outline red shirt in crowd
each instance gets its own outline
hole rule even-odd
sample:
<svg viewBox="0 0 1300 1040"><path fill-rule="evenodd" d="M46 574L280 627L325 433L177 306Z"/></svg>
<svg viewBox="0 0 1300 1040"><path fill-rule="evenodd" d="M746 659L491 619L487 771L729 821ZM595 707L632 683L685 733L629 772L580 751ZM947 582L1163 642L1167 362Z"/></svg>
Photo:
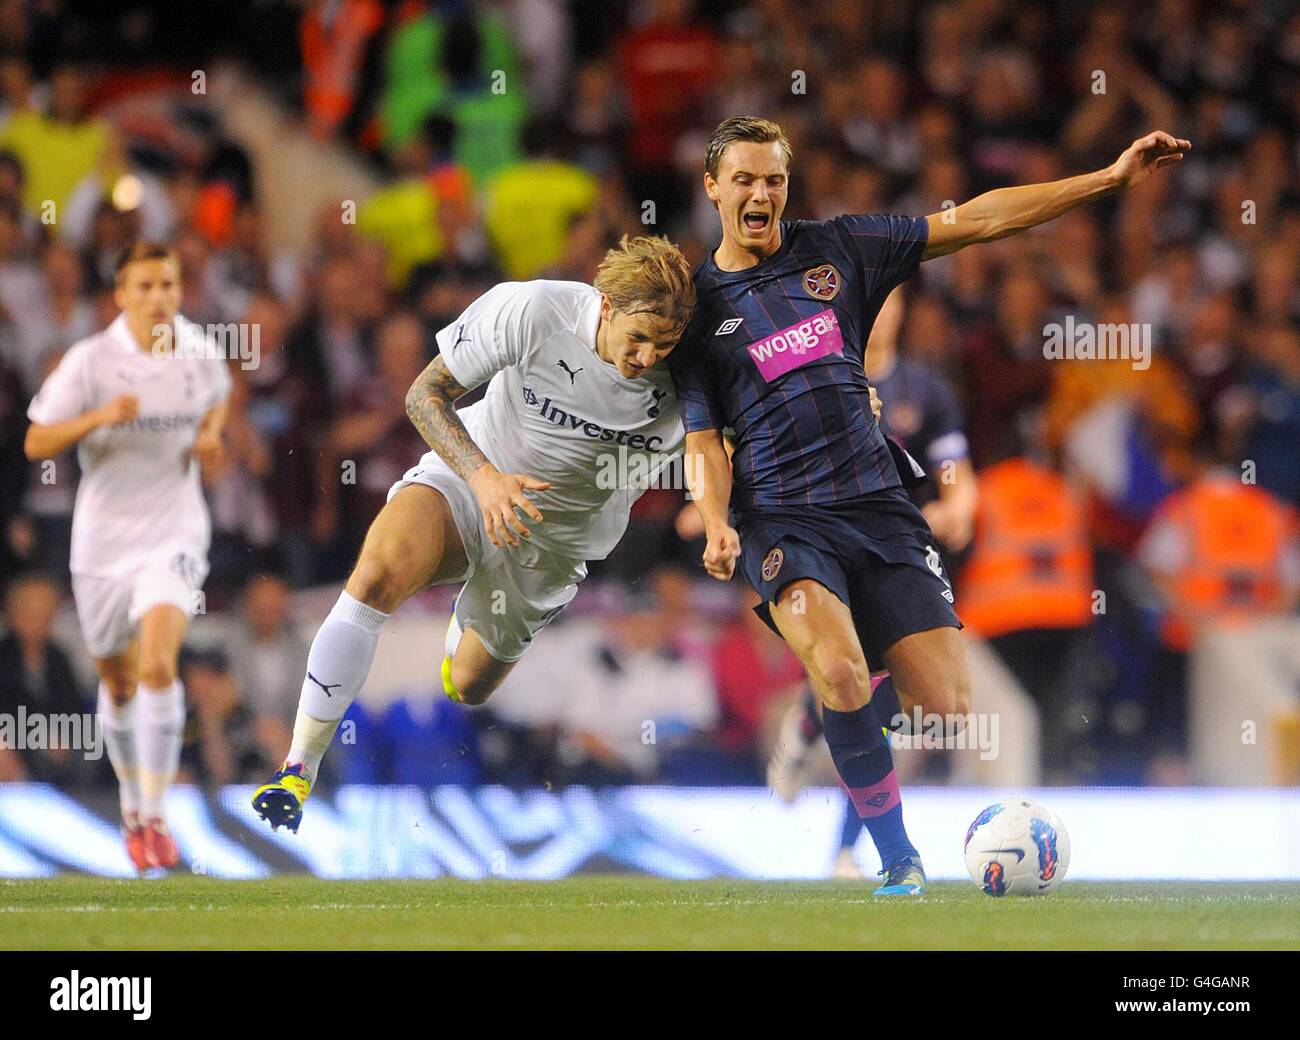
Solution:
<svg viewBox="0 0 1300 1040"><path fill-rule="evenodd" d="M674 145L681 134L690 128L702 92L709 90L716 78L720 59L719 41L711 30L703 25L648 24L626 36L620 46L619 65L623 74L630 113L630 151L637 166L656 168L671 165Z"/></svg>
<svg viewBox="0 0 1300 1040"><path fill-rule="evenodd" d="M713 657L713 672L722 715L718 736L723 745L736 751L757 744L767 702L787 694L804 679L803 667L789 648L759 622L743 619L724 628L716 642Z"/></svg>

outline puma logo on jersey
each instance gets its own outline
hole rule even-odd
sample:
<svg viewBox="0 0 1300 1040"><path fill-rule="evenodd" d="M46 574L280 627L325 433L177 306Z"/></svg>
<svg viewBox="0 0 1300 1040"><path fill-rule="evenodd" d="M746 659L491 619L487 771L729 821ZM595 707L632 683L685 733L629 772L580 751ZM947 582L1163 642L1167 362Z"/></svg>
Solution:
<svg viewBox="0 0 1300 1040"><path fill-rule="evenodd" d="M647 417L652 419L657 418L660 412L659 401L667 395L667 390L662 390L652 389L652 393L654 400L651 406L647 411Z"/></svg>
<svg viewBox="0 0 1300 1040"><path fill-rule="evenodd" d="M327 697L332 697L330 690L333 688L337 688L341 687L342 683L332 684L325 684L315 677L308 671L306 676L316 684L326 693Z"/></svg>
<svg viewBox="0 0 1300 1040"><path fill-rule="evenodd" d="M720 336L727 335L735 331L743 322L742 318L737 317L725 320L720 326L714 336Z"/></svg>
<svg viewBox="0 0 1300 1040"><path fill-rule="evenodd" d="M557 366L562 368L565 373L568 374L572 385L574 385L577 374L584 370L584 368L579 368L575 370L570 369L566 361L562 359L557 362Z"/></svg>
<svg viewBox="0 0 1300 1040"><path fill-rule="evenodd" d="M452 345L452 351L462 342L466 342L470 339L465 333L465 323L460 323L457 327L457 338Z"/></svg>

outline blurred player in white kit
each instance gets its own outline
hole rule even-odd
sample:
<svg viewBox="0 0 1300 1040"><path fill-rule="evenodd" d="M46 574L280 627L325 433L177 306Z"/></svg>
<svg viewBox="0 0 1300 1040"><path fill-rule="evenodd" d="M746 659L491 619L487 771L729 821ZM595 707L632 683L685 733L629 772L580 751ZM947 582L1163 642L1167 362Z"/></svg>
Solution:
<svg viewBox="0 0 1300 1040"><path fill-rule="evenodd" d="M220 461L230 379L224 359L202 330L179 315L181 288L179 261L169 246L139 241L126 250L117 264L115 299L122 312L106 330L72 345L31 402L25 452L31 460L53 460L76 444L81 475L74 508L70 564L73 592L82 633L100 678L97 706L108 754L118 780L126 849L136 869L174 866L180 857L164 816L164 796L177 771L185 717L184 694L177 672L180 646L207 572L210 522L201 487L200 468Z"/></svg>

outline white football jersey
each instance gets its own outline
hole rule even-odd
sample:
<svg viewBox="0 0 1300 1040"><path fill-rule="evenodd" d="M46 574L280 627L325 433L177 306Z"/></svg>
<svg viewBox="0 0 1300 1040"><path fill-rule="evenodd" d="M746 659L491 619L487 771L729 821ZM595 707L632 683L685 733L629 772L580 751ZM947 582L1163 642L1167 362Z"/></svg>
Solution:
<svg viewBox="0 0 1300 1040"><path fill-rule="evenodd" d="M61 423L103 406L120 395L132 393L139 403L137 419L110 427L99 427L78 443L78 459L82 470L74 508L70 571L96 577L124 577L146 563L177 561L181 555L205 561L210 539L210 522L200 482L199 464L190 455L203 416L228 395L231 383L225 361L208 356L157 357L139 348L121 315L104 331L74 344L49 375L28 408L28 419L42 425ZM179 316L176 343L194 343L203 331ZM181 568L189 566L183 557L176 563Z"/></svg>
<svg viewBox="0 0 1300 1040"><path fill-rule="evenodd" d="M497 285L473 303L455 322L437 334L441 355L451 373L466 390L490 380L484 399L458 412L477 445L500 471L529 475L551 483L550 490L529 493L545 519L540 526L527 519L537 545L582 560L605 559L624 533L632 504L683 445L684 435L677 399L666 365L657 365L636 379L627 379L595 353L601 298L598 291L584 283L541 280Z"/></svg>

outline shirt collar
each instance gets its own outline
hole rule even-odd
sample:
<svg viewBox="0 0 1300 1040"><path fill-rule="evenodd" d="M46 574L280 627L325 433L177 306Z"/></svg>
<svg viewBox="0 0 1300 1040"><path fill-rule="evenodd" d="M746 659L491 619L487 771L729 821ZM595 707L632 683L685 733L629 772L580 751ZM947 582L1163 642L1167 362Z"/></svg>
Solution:
<svg viewBox="0 0 1300 1040"><path fill-rule="evenodd" d="M575 336L586 345L595 353L597 349L597 335L599 327L601 304L601 294L597 291L593 291L590 301L585 305L580 314L574 332Z"/></svg>
<svg viewBox="0 0 1300 1040"><path fill-rule="evenodd" d="M116 352L133 355L145 353L138 345L127 324L124 311L111 323L107 330L108 339ZM182 326L183 319L178 314L174 321L174 333L173 342L179 342L178 336L183 335L186 331Z"/></svg>
<svg viewBox="0 0 1300 1040"><path fill-rule="evenodd" d="M117 352L125 354L137 354L141 352L127 324L126 313L122 312L108 327L107 334L109 342Z"/></svg>

